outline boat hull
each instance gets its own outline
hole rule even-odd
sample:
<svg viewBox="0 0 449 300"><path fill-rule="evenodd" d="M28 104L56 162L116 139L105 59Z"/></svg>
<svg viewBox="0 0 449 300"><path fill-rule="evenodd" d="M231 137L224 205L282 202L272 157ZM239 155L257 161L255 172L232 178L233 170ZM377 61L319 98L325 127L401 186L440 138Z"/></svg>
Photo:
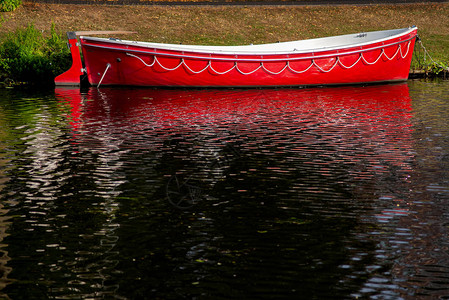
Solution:
<svg viewBox="0 0 449 300"><path fill-rule="evenodd" d="M336 85L399 81L408 80L417 29L413 28L396 35L367 43L327 49L323 47L309 52L301 51L259 53L225 52L182 49L160 48L153 46L125 43L118 40L81 37L80 39L88 80L93 85L163 86L180 87L259 87L292 86Z"/></svg>

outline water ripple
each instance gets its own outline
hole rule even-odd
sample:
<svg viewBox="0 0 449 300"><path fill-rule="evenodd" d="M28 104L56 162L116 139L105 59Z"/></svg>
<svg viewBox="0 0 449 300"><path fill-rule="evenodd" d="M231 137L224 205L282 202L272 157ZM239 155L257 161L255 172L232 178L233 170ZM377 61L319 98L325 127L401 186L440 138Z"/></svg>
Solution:
<svg viewBox="0 0 449 300"><path fill-rule="evenodd" d="M3 91L0 100L0 214L0 272L0 290L11 298L258 298L382 298L391 299L443 295L447 278L448 190L447 158L448 136L445 113L449 111L442 85L424 82L412 82L408 84L312 89L242 90L88 89L58 89L52 94L29 96L23 91Z"/></svg>

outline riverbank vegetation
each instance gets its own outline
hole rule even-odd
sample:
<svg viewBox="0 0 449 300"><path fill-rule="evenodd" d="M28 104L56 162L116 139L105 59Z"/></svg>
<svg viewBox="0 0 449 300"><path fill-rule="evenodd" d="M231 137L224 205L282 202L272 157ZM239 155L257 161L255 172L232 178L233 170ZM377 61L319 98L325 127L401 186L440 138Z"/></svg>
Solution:
<svg viewBox="0 0 449 300"><path fill-rule="evenodd" d="M20 0L0 0L0 12L9 12L13 11L21 5L22 1Z"/></svg>
<svg viewBox="0 0 449 300"><path fill-rule="evenodd" d="M406 27L416 24L421 39L428 52L416 46L413 68L434 74L441 72L449 63L449 3L429 4L350 6L201 6L127 6L50 4L25 2L14 11L1 13L0 40L0 70L3 82L7 77L16 82L45 81L52 82L55 75L70 67L70 57L65 45L66 41L65 32L80 30L125 30L136 31L135 35L119 37L128 39L169 43L231 45L296 40L358 32ZM429 52L433 59L429 58Z"/></svg>
<svg viewBox="0 0 449 300"><path fill-rule="evenodd" d="M14 32L6 35L0 44L0 77L3 77L4 84L30 83L37 84L51 84L55 76L63 72L70 67L71 59L69 52L66 46L66 42L61 35L56 32L54 24L51 26L50 33L46 36L32 25L22 29L18 29Z"/></svg>

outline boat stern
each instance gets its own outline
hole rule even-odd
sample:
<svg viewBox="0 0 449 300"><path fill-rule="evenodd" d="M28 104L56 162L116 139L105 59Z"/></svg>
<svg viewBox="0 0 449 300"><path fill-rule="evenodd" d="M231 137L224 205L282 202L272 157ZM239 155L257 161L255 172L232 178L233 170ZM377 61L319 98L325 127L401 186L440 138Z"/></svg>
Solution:
<svg viewBox="0 0 449 300"><path fill-rule="evenodd" d="M80 77L84 74L82 62L80 53L78 40L77 37L76 32L67 32L68 42L68 46L70 50L72 59L72 64L71 68L67 71L59 75L55 79L55 85L60 86L79 86L81 81Z"/></svg>

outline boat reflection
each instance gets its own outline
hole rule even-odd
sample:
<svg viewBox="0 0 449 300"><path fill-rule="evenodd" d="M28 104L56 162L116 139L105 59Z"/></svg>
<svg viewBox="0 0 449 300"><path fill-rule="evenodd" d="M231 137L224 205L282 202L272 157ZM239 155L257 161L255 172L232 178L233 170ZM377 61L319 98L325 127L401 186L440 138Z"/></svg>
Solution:
<svg viewBox="0 0 449 300"><path fill-rule="evenodd" d="M304 89L197 90L175 89L128 89L120 88L90 89L84 92L77 89L57 88L56 92L57 98L70 105L70 121L76 142L81 147L101 152L106 165L120 166L120 155L134 149L144 149L154 151L156 161L171 154L167 149L184 149L185 156L180 159L175 155L168 160L178 161L176 168L169 168L170 178L167 185L167 195L170 202L177 207L186 208L200 201L204 193L224 177L227 169L243 152L247 153L257 148L260 153L278 152L280 147L287 153L303 156L306 164L318 159L313 155L314 149L326 149L327 153L319 154L333 163L351 164L347 171L357 180L384 172L388 166L396 166L405 172L410 169L408 162L410 155L410 121L411 101L406 83L385 85ZM385 219L380 212L379 220ZM123 181L119 178L116 185Z"/></svg>
<svg viewBox="0 0 449 300"><path fill-rule="evenodd" d="M182 127L218 124L223 121L233 121L244 124L250 124L256 122L260 118L266 118L275 119L281 113L296 113L298 118L316 115L323 115L328 122L341 121L344 114L351 114L352 123L377 117L380 113L385 116L396 114L399 109L409 111L411 107L407 83L399 84L352 87L320 88L310 89L280 89L218 90L202 89L196 90L174 89L126 89L102 88L101 90L93 88L83 92L75 88L56 88L56 96L72 106L72 121L75 126L88 120L108 118L130 128L137 126L149 126L157 128L178 126Z"/></svg>
<svg viewBox="0 0 449 300"><path fill-rule="evenodd" d="M151 268L153 286L144 281L140 287L156 298L162 293L158 286L170 291L196 282L194 291L200 295L222 295L213 288L216 282L235 289L236 298L260 298L266 291L248 286L267 286L274 295L302 296L306 298L324 298L363 294L363 284L375 276L370 267L381 270L390 268L384 258L396 253L386 248L379 260L376 251L385 248L373 231L384 232L399 218L407 218L410 186L406 183L412 170L411 105L407 84L301 89L205 90L136 89L91 89L81 92L75 89L56 89L57 97L68 117L72 153L78 151L77 160L71 158L96 186L88 191L102 198L104 209L112 223L105 222L100 229L115 228L109 235L119 237L113 247L121 257L143 257L139 251L151 251L166 258L166 267L155 261L142 268L125 268L124 272L143 278ZM176 296L193 295L187 287ZM323 287L329 288L328 294L319 297ZM119 290L126 295L127 285L121 285ZM132 231L135 238L126 235L126 228Z"/></svg>

